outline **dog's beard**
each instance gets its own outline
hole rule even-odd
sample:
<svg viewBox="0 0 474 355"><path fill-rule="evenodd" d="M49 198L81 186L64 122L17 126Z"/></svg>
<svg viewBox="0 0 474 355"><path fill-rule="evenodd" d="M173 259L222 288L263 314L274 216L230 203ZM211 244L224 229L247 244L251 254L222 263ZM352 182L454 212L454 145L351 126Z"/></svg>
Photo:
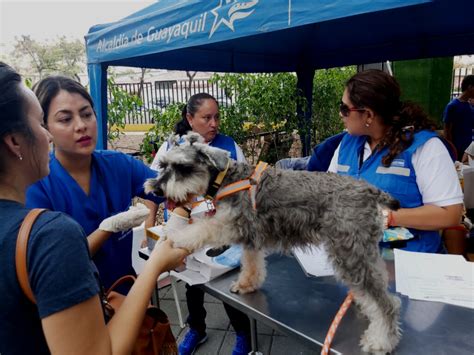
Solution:
<svg viewBox="0 0 474 355"><path fill-rule="evenodd" d="M177 180L173 177L172 179L168 180L163 189L166 198L174 202L175 204L180 205L192 202L195 197L205 194L207 186L203 185L201 179L193 178L189 178L185 181L181 181Z"/></svg>

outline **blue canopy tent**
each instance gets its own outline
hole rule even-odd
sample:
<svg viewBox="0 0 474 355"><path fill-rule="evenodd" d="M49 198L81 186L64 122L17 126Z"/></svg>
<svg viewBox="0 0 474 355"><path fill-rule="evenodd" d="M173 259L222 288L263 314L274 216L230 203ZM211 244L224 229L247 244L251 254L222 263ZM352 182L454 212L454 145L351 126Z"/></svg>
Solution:
<svg viewBox="0 0 474 355"><path fill-rule="evenodd" d="M117 22L92 27L86 37L86 46L91 93L95 103L99 122L98 149L106 148L107 102L106 87L108 66L121 66L184 70L228 72L277 72L290 71L298 73L298 84L311 104L312 97L312 83L315 69L394 60L449 56L474 53L474 22L471 10L472 0L299 0L162 0ZM308 121L312 115L308 111L301 115Z"/></svg>

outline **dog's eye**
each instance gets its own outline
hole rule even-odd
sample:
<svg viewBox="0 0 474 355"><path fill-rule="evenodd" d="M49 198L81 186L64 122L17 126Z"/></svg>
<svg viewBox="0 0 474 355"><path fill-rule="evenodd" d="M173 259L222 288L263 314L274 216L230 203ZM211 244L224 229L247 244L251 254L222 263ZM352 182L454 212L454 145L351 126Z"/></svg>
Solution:
<svg viewBox="0 0 474 355"><path fill-rule="evenodd" d="M175 166L175 170L180 173L184 175L188 175L193 173L194 169L194 168L192 164L176 164Z"/></svg>
<svg viewBox="0 0 474 355"><path fill-rule="evenodd" d="M162 170L166 169L168 165L168 163L161 161L159 163L159 168Z"/></svg>

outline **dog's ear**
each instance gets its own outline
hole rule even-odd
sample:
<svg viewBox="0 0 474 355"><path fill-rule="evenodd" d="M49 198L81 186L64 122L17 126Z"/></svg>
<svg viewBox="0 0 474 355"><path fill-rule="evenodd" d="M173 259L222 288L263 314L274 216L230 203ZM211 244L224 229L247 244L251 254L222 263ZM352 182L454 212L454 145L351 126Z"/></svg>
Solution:
<svg viewBox="0 0 474 355"><path fill-rule="evenodd" d="M190 131L183 137L185 141L185 144L192 145L195 143L204 143L204 138L198 133L191 131Z"/></svg>
<svg viewBox="0 0 474 355"><path fill-rule="evenodd" d="M228 162L230 158L230 154L228 151L210 146L206 144L196 143L192 146L199 149L198 150L211 164L214 167L219 171L223 171L226 169Z"/></svg>

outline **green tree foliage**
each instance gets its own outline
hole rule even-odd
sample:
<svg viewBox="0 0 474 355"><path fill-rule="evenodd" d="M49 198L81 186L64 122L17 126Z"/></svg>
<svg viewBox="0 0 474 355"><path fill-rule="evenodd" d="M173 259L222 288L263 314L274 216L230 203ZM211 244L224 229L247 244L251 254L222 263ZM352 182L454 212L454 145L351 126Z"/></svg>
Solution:
<svg viewBox="0 0 474 355"><path fill-rule="evenodd" d="M59 74L68 76L80 81L78 74L84 71L85 59L85 48L83 42L77 39L71 41L61 36L57 41L41 43L28 36L24 35L16 39L16 43L10 57L13 65L25 76L32 76L36 77L40 80L48 75Z"/></svg>
<svg viewBox="0 0 474 355"><path fill-rule="evenodd" d="M85 63L85 50L84 43L78 40L70 41L63 36L59 40L56 45L56 50L60 59L58 62L58 72L70 77L74 78L80 82L80 78L78 74L83 72Z"/></svg>
<svg viewBox="0 0 474 355"><path fill-rule="evenodd" d="M345 83L350 77L356 73L356 67L350 67L336 68L316 71L313 85L312 130L312 140L313 144L317 144L326 138L341 132L344 127L339 115L339 104L343 94Z"/></svg>
<svg viewBox="0 0 474 355"><path fill-rule="evenodd" d="M140 145L140 151L148 163L151 163L158 149L168 138L174 131L175 124L181 119L181 112L184 104L171 104L166 107L166 110L161 113L159 110L152 110L152 114L155 124L149 131L145 133L145 137Z"/></svg>
<svg viewBox="0 0 474 355"><path fill-rule="evenodd" d="M109 142L113 142L121 135L124 128L128 112L138 112L137 108L143 107L143 103L140 97L128 93L117 85L115 85L114 77L109 77L108 82L109 99L108 106L108 125L107 138Z"/></svg>
<svg viewBox="0 0 474 355"><path fill-rule="evenodd" d="M221 108L221 122L220 131L231 136L239 143L243 143L250 134L260 132L270 132L278 130L290 131L296 127L296 104L297 100L296 89L296 76L291 73L282 73L266 74L215 74L211 80L218 83L232 100L234 105Z"/></svg>
<svg viewBox="0 0 474 355"><path fill-rule="evenodd" d="M255 156L270 163L287 156L291 140L288 135L298 128L298 118L296 114L296 109L298 100L304 107L306 101L297 95L296 84L296 76L292 73L276 73L272 74L216 74L210 79L223 89L232 104L227 107L220 107L221 114L220 131L234 138L242 147L247 157ZM345 81L356 72L355 67L349 67L315 71L313 98L312 141L314 145L326 138L342 131L343 125L338 112L339 103L343 93ZM158 111L154 114L155 126L147 133L140 150L147 160L151 161L153 153L172 132L174 125L180 118L179 106L173 106L166 109L163 114ZM257 152L258 146L262 144L259 135L266 135L268 148ZM286 132L286 139L282 137L281 132Z"/></svg>

